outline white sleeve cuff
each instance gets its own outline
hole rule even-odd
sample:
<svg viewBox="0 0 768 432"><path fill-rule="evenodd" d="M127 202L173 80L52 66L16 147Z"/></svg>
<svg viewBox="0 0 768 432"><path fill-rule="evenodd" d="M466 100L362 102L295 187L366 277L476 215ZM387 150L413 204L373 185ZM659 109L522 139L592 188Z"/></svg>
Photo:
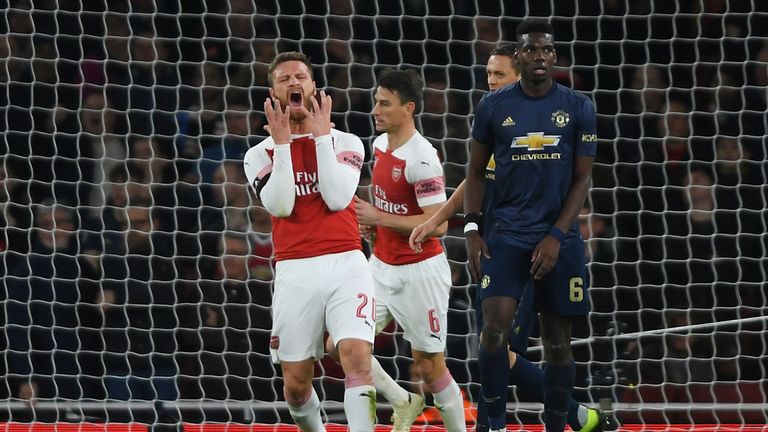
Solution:
<svg viewBox="0 0 768 432"><path fill-rule="evenodd" d="M318 146L328 144L332 144L332 136L329 134L327 134L314 138L317 147Z"/></svg>

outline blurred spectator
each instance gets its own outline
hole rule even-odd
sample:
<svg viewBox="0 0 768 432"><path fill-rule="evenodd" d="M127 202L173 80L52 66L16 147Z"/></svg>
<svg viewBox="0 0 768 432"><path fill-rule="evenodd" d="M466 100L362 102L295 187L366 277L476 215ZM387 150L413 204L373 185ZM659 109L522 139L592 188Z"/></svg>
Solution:
<svg viewBox="0 0 768 432"><path fill-rule="evenodd" d="M103 361L106 369L105 384L108 397L112 399L171 400L178 396L174 382L177 367L173 357L176 350L174 331L178 324L174 311L175 297L173 284L175 274L172 261L173 245L170 236L158 231L159 220L152 215L149 207L131 205L126 209L127 230L115 233L116 239L105 248L102 264L104 269L103 298L111 300L102 306L105 311L104 338L106 345Z"/></svg>
<svg viewBox="0 0 768 432"><path fill-rule="evenodd" d="M215 134L221 121L220 114L225 111L224 94L223 90L226 83L226 73L223 65L210 62L206 62L202 64L196 79L195 85L201 89L201 100L199 105L193 106L190 109L197 112L199 122L196 126L199 134L203 136Z"/></svg>
<svg viewBox="0 0 768 432"><path fill-rule="evenodd" d="M490 17L476 17L474 20L475 31L474 46L475 59L486 59L490 56L491 52L496 46L501 39L498 19Z"/></svg>
<svg viewBox="0 0 768 432"><path fill-rule="evenodd" d="M743 207L753 209L762 209L762 197L758 190L763 181L763 174L759 163L755 161L750 148L742 145L739 137L717 136L715 143L715 173L717 186L716 193L716 199L718 207L728 209L738 209Z"/></svg>
<svg viewBox="0 0 768 432"><path fill-rule="evenodd" d="M232 103L224 113L224 124L216 131L218 136L204 140L200 164L201 182L206 183L213 183L214 172L224 160L233 160L242 161L245 153L251 146L255 144L255 140L250 137L255 126L250 115L248 106L240 103Z"/></svg>
<svg viewBox="0 0 768 432"><path fill-rule="evenodd" d="M216 280L200 282L199 288L189 287L184 295L186 302L178 310L182 325L180 358L181 368L179 387L183 398L202 398L248 400L256 399L263 400L273 397L272 391L257 381L251 384L249 377L265 379L273 372L268 354L269 332L271 321L268 308L271 303L271 291L268 285L249 281L249 267L250 248L247 233L227 231L222 238L220 251L222 255L220 277Z"/></svg>
<svg viewBox="0 0 768 432"><path fill-rule="evenodd" d="M649 403L685 403L696 402L697 394L690 390L697 385L709 386L716 378L711 359L714 353L713 346L705 336L693 334L691 330L682 330L662 336L648 337L630 345L630 350L635 351L632 355L639 358L639 367L628 376L630 382L639 384L625 388L619 396L620 401L630 403L642 402ZM670 311L665 314L665 328L674 328L688 326L691 322L684 311ZM663 414L667 422L686 423L691 421L688 412L670 411ZM639 411L630 414L634 421L660 421L659 413ZM636 415L644 418L637 420Z"/></svg>
<svg viewBox="0 0 768 432"><path fill-rule="evenodd" d="M229 84L233 86L244 88L248 88L252 85L254 75L252 66L255 57L252 43L255 31L254 18L255 8L253 2L246 0L234 0L229 3L230 9L227 20L230 37L227 42L230 60L229 79Z"/></svg>
<svg viewBox="0 0 768 432"><path fill-rule="evenodd" d="M0 268L7 271L25 259L24 255L29 249L28 230L32 223L32 215L29 205L29 197L25 196L26 182L17 176L12 159L3 157L0 166L0 229L2 229L2 236L0 236L0 250L9 252L2 254L5 263L0 263Z"/></svg>
<svg viewBox="0 0 768 432"><path fill-rule="evenodd" d="M690 208L689 215L693 232L698 233L711 232L715 207L713 184L713 180L710 173L703 169L692 169L684 182L687 187L687 199Z"/></svg>
<svg viewBox="0 0 768 432"><path fill-rule="evenodd" d="M117 120L115 113L107 103L102 92L92 92L84 99L83 106L80 112L80 134L81 148L87 149L88 154L93 155L93 159L81 161L81 166L88 166L93 172L93 179L94 185L88 198L88 203L94 207L100 207L105 204L106 198L102 187L96 186L103 184L107 179L108 174L119 164L123 163L127 155L127 146L123 138L118 135Z"/></svg>
<svg viewBox="0 0 768 432"><path fill-rule="evenodd" d="M445 122L445 115L447 111L447 97L446 90L448 86L445 76L445 71L437 70L429 73L425 73L425 85L422 112L420 117L422 133L425 137L440 139L445 138L447 133Z"/></svg>
<svg viewBox="0 0 768 432"><path fill-rule="evenodd" d="M98 265L85 257L78 257L78 249L76 211L49 201L35 207L35 225L31 231L31 248L27 260L8 272L7 291L8 296L6 329L8 340L8 378L15 396L76 399L96 397L103 393L100 386L100 362L85 361L88 357L86 351L98 351L98 339L87 338L86 329L97 327L95 309L91 308L95 303L99 287L95 281L100 279Z"/></svg>
<svg viewBox="0 0 768 432"><path fill-rule="evenodd" d="M684 189L680 200L686 204L687 210L683 211L668 212L665 216L666 233L664 242L656 245L659 249L653 255L664 258L668 274L666 282L684 285L693 282L712 283L715 278L710 260L716 256L733 256L731 236L715 237L716 232L714 191L711 173L703 168L696 168L683 178Z"/></svg>
<svg viewBox="0 0 768 432"><path fill-rule="evenodd" d="M250 225L249 214L251 201L247 183L241 161L233 160L227 160L216 169L214 173L209 204L219 211L209 212L206 223L207 227L219 227L223 230L229 230L246 231Z"/></svg>
<svg viewBox="0 0 768 432"><path fill-rule="evenodd" d="M251 237L252 255L249 261L249 271L252 278L264 281L271 281L273 278L273 249L271 232L272 228L271 217L269 213L262 207L258 205L253 205L250 212L251 228L253 234Z"/></svg>
<svg viewBox="0 0 768 432"><path fill-rule="evenodd" d="M592 213L588 205L586 205L581 208L578 219L580 232L585 244L585 252L587 263L609 263L614 261L614 254L611 243L613 235L611 228L605 218L601 215Z"/></svg>

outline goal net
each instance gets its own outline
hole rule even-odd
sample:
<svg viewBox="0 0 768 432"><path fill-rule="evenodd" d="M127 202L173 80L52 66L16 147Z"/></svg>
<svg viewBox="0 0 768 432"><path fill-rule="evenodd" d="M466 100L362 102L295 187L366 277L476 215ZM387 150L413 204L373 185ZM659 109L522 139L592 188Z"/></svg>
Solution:
<svg viewBox="0 0 768 432"><path fill-rule="evenodd" d="M592 313L577 325L573 349L577 364L575 399L611 411L621 423L766 424L768 354L766 260L766 106L768 78L768 4L757 0L687 1L408 1L141 0L127 1L0 1L0 269L0 352L0 421L131 422L174 426L182 423L223 422L272 424L290 422L282 394L282 377L268 355L273 267L269 216L249 192L241 164L244 151L264 138L262 104L268 93L267 66L278 51L299 50L311 56L317 86L332 96L335 127L359 135L369 150L376 133L370 116L376 74L384 67L411 67L421 72L426 85L419 127L441 155L450 192L464 179L472 112L486 89L485 63L497 43L514 40L515 26L526 16L547 17L555 28L558 57L555 79L591 97L597 107L599 140L591 191L578 222L587 245ZM469 411L479 389L474 288L469 279L461 224L454 220L444 240L452 271L447 352L449 368L466 396ZM400 329L392 325L376 340L375 351L384 368L406 388L421 391ZM342 369L327 358L317 365L315 382L327 422L344 423ZM540 423L541 406L510 387L509 423ZM529 359L542 361L539 340L532 338ZM387 424L387 404L380 405L379 420ZM370 179L370 163L364 168L363 185Z"/></svg>

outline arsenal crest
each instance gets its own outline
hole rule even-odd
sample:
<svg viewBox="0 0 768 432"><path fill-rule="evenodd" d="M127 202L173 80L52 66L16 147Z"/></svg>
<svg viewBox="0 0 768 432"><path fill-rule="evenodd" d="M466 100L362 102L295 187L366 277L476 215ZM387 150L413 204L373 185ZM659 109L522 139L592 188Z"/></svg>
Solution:
<svg viewBox="0 0 768 432"><path fill-rule="evenodd" d="M402 167L398 166L397 166L393 168L392 173L392 177L394 181L398 181L400 178L402 174Z"/></svg>

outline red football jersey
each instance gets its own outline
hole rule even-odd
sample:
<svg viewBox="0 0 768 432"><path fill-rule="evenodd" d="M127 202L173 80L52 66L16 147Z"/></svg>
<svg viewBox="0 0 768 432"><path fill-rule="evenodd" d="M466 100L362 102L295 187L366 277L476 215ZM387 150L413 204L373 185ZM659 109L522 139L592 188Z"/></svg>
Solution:
<svg viewBox="0 0 768 432"><path fill-rule="evenodd" d="M328 208L318 189L317 158L315 140L309 135L294 137L290 143L296 195L293 210L289 217L272 217L274 253L276 261L310 257L361 249L361 242L353 199L344 210L334 212ZM249 150L244 157L246 175L251 185L255 187L272 169L272 159L274 151L274 143L271 136ZM334 149L338 160L359 170L363 160L363 145L359 138L351 134L333 130L331 134L334 141Z"/></svg>
<svg viewBox="0 0 768 432"><path fill-rule="evenodd" d="M424 137L418 132L404 144L393 151L388 150L388 141L387 134L380 135L374 142L374 166L372 176L373 203L376 208L387 213L406 216L422 214L422 207L438 204L446 201L446 197L442 167L436 151ZM402 265L421 261L442 253L442 246L438 238L431 238L422 243L422 253L416 253L409 247L408 236L388 228L379 226L376 230L376 241L374 247L374 253L381 261L391 265Z"/></svg>

